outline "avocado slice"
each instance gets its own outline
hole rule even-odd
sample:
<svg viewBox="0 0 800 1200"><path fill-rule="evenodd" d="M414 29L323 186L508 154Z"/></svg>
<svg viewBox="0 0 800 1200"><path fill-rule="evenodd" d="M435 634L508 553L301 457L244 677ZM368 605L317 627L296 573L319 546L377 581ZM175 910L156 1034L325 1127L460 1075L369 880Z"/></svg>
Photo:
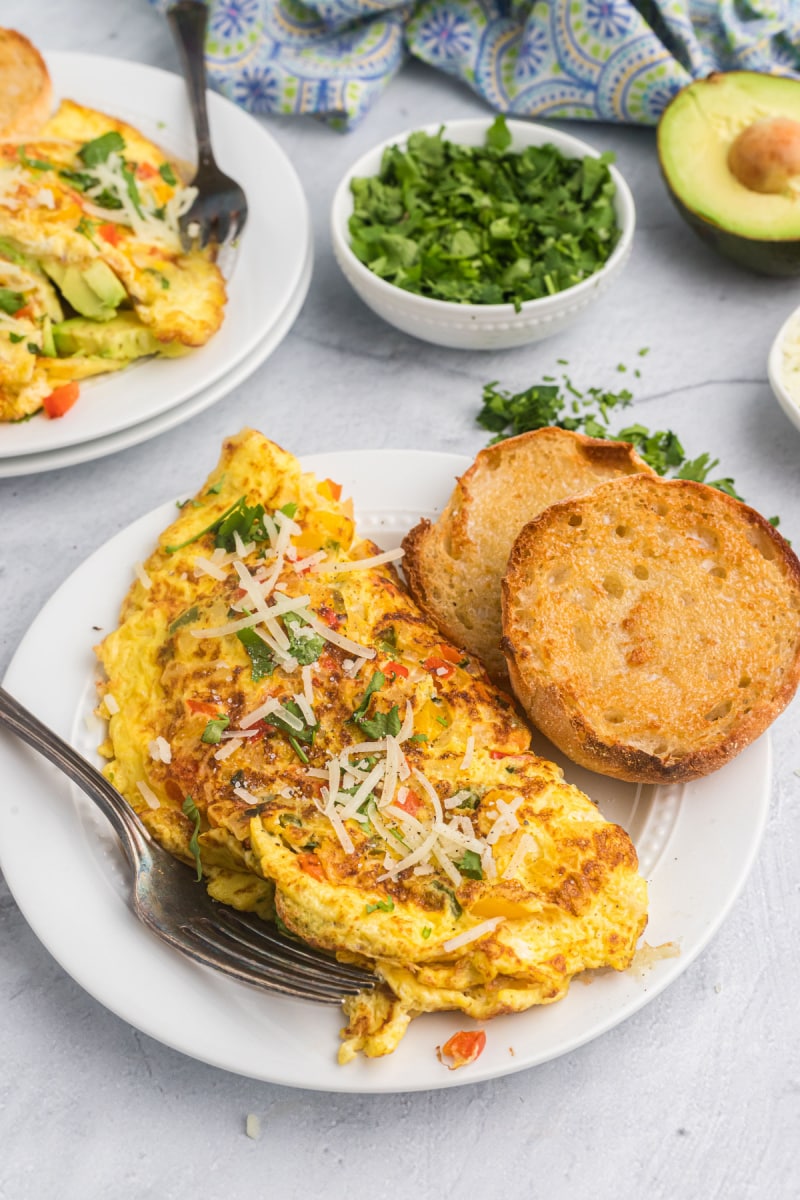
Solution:
<svg viewBox="0 0 800 1200"><path fill-rule="evenodd" d="M53 336L58 354L62 357L77 355L129 361L142 357L156 354L166 357L178 357L188 349L179 343L163 343L158 341L148 327L143 325L135 313L125 311L102 323L90 319L78 317L64 321L53 327Z"/></svg>
<svg viewBox="0 0 800 1200"><path fill-rule="evenodd" d="M747 267L765 274L786 276L800 274L800 80L745 71L711 75L684 88L665 109L658 126L658 151L662 173L677 209L690 226L721 253Z"/></svg>
<svg viewBox="0 0 800 1200"><path fill-rule="evenodd" d="M30 274L32 284L47 314L53 322L62 321L63 314L59 300L51 283L36 260L25 252L15 240L0 236L0 258L4 259L15 264Z"/></svg>
<svg viewBox="0 0 800 1200"><path fill-rule="evenodd" d="M76 312L94 321L108 321L114 316L118 305L126 298L125 290L111 269L102 260L95 260L83 268L64 264L54 259L43 259L41 265Z"/></svg>
<svg viewBox="0 0 800 1200"><path fill-rule="evenodd" d="M44 316L42 326L42 344L41 349L43 355L54 358L58 356L56 348L52 322L49 316Z"/></svg>

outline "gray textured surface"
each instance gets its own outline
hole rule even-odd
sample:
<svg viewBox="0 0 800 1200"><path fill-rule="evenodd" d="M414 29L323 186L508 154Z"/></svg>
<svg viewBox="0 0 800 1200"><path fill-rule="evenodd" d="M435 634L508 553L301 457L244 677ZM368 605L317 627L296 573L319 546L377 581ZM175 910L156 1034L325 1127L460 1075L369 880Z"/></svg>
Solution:
<svg viewBox="0 0 800 1200"><path fill-rule="evenodd" d="M0 1130L0 1195L8 1200L243 1195L361 1197L380 1195L526 1197L796 1197L800 1102L798 900L800 757L796 705L774 726L775 774L771 815L761 855L743 894L707 951L664 995L606 1037L543 1067L477 1087L401 1097L343 1097L297 1092L248 1081L194 1062L144 1037L104 1010L67 977L38 943L0 881L0 986L2 1063ZM640 221L632 260L622 281L575 329L536 347L495 355L445 352L413 342L378 322L346 288L327 245L327 210L335 183L348 164L373 143L417 123L486 111L468 92L422 68L410 68L391 87L359 131L344 138L308 120L267 122L302 175L314 216L317 260L309 299L290 337L250 381L206 413L162 438L86 466L0 484L0 509L6 516L0 558L0 670L45 599L90 551L144 510L193 485L215 459L221 437L249 422L297 453L339 448L423 446L472 453L485 441L473 422L482 383L490 379L524 387L566 357L577 381L615 385L617 362L634 363L639 346L653 347L634 386L637 418L679 430L691 455L712 448L745 495L766 514L781 513L784 533L800 545L799 436L776 407L766 381L765 358L774 333L798 299L796 283L750 277L712 256L679 222L662 190L651 131L584 127L585 137L614 149L635 196ZM176 60L163 25L142 0L6 0L1 19L46 47L117 55L171 68ZM258 1142L243 1136L248 1112L262 1118Z"/></svg>

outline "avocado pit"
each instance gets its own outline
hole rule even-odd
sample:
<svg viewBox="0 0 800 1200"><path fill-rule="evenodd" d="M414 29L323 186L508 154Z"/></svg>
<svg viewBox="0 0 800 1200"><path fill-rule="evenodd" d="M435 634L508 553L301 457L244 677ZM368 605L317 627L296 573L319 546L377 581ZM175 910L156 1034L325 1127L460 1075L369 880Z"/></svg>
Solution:
<svg viewBox="0 0 800 1200"><path fill-rule="evenodd" d="M800 184L800 121L784 116L775 116L761 119L747 126L732 143L728 155L728 165L732 173L739 182L752 191L763 194L783 194L794 184Z"/></svg>

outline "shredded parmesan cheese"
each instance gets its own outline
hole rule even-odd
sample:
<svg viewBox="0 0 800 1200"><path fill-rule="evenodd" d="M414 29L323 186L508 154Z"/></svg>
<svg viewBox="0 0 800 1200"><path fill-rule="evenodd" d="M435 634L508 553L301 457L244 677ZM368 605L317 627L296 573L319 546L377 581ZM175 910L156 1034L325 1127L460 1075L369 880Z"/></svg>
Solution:
<svg viewBox="0 0 800 1200"><path fill-rule="evenodd" d="M142 780L137 780L136 786L145 801L150 808L154 810L160 808L160 802L158 798L146 782Z"/></svg>
<svg viewBox="0 0 800 1200"><path fill-rule="evenodd" d="M115 697L110 692L106 692L104 699L106 708L109 715L114 715L120 712L120 707Z"/></svg>
<svg viewBox="0 0 800 1200"><path fill-rule="evenodd" d="M134 566L134 571L137 578L142 585L146 590L150 590L152 587L152 581L146 572L142 563L137 561Z"/></svg>
<svg viewBox="0 0 800 1200"><path fill-rule="evenodd" d="M403 557L404 551L400 548L359 560L347 560L324 565L320 563L314 567L314 572L327 574L332 573L338 574L355 570L367 570L391 562L396 561Z"/></svg>
<svg viewBox="0 0 800 1200"><path fill-rule="evenodd" d="M466 743L465 752L460 769L463 771L468 769L471 765L473 758L475 746L475 739L474 735L469 735Z"/></svg>
<svg viewBox="0 0 800 1200"><path fill-rule="evenodd" d="M449 953L482 938L492 932L506 918L500 917L495 917L489 919L442 944L442 948L445 952Z"/></svg>
<svg viewBox="0 0 800 1200"><path fill-rule="evenodd" d="M242 739L236 738L227 741L215 752L214 757L217 760L222 761L226 759L239 749L244 743Z"/></svg>

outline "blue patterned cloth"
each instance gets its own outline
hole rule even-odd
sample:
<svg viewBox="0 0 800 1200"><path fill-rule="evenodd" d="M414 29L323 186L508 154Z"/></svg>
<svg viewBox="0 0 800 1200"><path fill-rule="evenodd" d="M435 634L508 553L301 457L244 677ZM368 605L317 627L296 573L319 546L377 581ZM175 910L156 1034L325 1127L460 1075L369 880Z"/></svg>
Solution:
<svg viewBox="0 0 800 1200"><path fill-rule="evenodd" d="M654 124L673 95L690 81L714 70L745 69L800 76L800 2L793 0L422 0L416 3L386 0L210 0L207 57L211 85L253 113L315 114L342 128L352 128L359 122L409 54L465 82L497 111L511 114ZM150 0L163 12L171 0Z"/></svg>

